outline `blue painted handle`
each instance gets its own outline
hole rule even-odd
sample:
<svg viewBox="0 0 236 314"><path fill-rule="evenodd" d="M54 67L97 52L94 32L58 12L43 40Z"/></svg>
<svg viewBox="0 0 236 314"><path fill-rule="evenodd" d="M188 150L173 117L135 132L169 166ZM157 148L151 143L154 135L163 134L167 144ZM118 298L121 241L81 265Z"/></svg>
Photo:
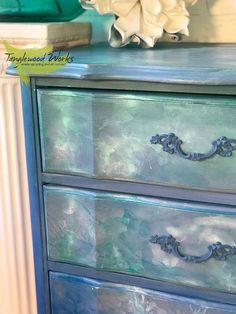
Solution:
<svg viewBox="0 0 236 314"><path fill-rule="evenodd" d="M212 147L210 151L206 153L192 153L184 152L181 146L184 142L173 133L168 133L170 134L165 134L152 136L151 141L150 139L151 144L159 144L163 147L163 151L172 154L176 154L180 157L188 160L195 161L203 161L212 158L219 154L222 157L231 157L234 150L236 150L236 139L228 139L227 137L223 136L216 140L212 142Z"/></svg>
<svg viewBox="0 0 236 314"><path fill-rule="evenodd" d="M198 256L186 255L181 252L180 246L180 242L177 241L172 235L162 236L155 235L151 237L150 242L154 244L158 244L161 246L161 250L169 254L172 254L181 260L190 263L202 263L207 261L211 259L214 259L222 261L222 260L226 260L228 256L235 255L236 255L236 246L224 245L219 242L213 244L208 246L208 252L202 256Z"/></svg>

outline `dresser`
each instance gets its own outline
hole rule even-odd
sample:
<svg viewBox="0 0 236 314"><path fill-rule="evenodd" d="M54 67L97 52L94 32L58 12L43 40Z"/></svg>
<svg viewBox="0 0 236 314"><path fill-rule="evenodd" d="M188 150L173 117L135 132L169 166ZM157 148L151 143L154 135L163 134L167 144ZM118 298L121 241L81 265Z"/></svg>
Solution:
<svg viewBox="0 0 236 314"><path fill-rule="evenodd" d="M75 62L56 72L45 75L32 76L30 87L23 86L22 91L34 253L39 314L236 314L236 95L236 45L160 45L152 50L143 50L132 47L112 50L105 43L71 50Z"/></svg>

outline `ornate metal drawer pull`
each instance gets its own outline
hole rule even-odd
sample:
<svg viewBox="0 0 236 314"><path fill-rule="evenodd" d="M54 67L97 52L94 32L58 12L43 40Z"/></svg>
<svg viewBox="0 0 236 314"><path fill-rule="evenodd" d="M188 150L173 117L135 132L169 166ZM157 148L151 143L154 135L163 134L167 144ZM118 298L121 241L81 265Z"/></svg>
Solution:
<svg viewBox="0 0 236 314"><path fill-rule="evenodd" d="M183 141L177 137L174 133L165 134L152 136L151 141L150 139L151 144L159 144L163 146L163 151L164 151L170 154L176 154L181 157L193 161L201 161L212 158L217 155L219 155L222 157L231 157L234 150L236 150L236 139L229 139L224 136L212 142L212 147L210 151L206 153L192 153L184 152L181 147Z"/></svg>
<svg viewBox="0 0 236 314"><path fill-rule="evenodd" d="M151 237L150 242L155 244L159 244L161 246L161 250L169 254L173 254L174 255L181 260L190 263L202 263L207 261L211 259L215 259L221 261L222 261L226 260L228 256L235 255L236 255L236 246L224 245L219 242L213 244L208 246L208 252L205 254L201 256L196 256L186 255L181 252L180 246L180 242L179 242L171 235L165 236L161 236L155 235Z"/></svg>

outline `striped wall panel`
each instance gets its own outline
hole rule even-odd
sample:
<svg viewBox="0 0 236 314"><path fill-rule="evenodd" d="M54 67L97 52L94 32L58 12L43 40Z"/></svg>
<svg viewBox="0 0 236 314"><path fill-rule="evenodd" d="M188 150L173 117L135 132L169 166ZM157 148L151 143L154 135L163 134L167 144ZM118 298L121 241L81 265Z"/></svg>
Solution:
<svg viewBox="0 0 236 314"><path fill-rule="evenodd" d="M15 77L7 77L0 73L0 314L36 314L36 303L31 233L31 229L26 169L24 136L21 106L20 88L19 79Z"/></svg>

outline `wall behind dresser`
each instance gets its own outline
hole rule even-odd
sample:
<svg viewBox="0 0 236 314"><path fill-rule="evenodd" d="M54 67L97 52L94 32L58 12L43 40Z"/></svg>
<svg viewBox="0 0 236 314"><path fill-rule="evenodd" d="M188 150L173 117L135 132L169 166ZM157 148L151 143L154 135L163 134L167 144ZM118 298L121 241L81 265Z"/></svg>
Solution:
<svg viewBox="0 0 236 314"><path fill-rule="evenodd" d="M190 8L191 20L189 27L190 32L190 36L185 38L184 41L197 42L209 42L213 43L217 42L224 43L236 43L236 0L198 0L197 4ZM93 25L93 42L103 41L107 40L109 24L113 21L113 16L101 16L97 14L95 10L89 10L78 19L82 21L90 21Z"/></svg>

